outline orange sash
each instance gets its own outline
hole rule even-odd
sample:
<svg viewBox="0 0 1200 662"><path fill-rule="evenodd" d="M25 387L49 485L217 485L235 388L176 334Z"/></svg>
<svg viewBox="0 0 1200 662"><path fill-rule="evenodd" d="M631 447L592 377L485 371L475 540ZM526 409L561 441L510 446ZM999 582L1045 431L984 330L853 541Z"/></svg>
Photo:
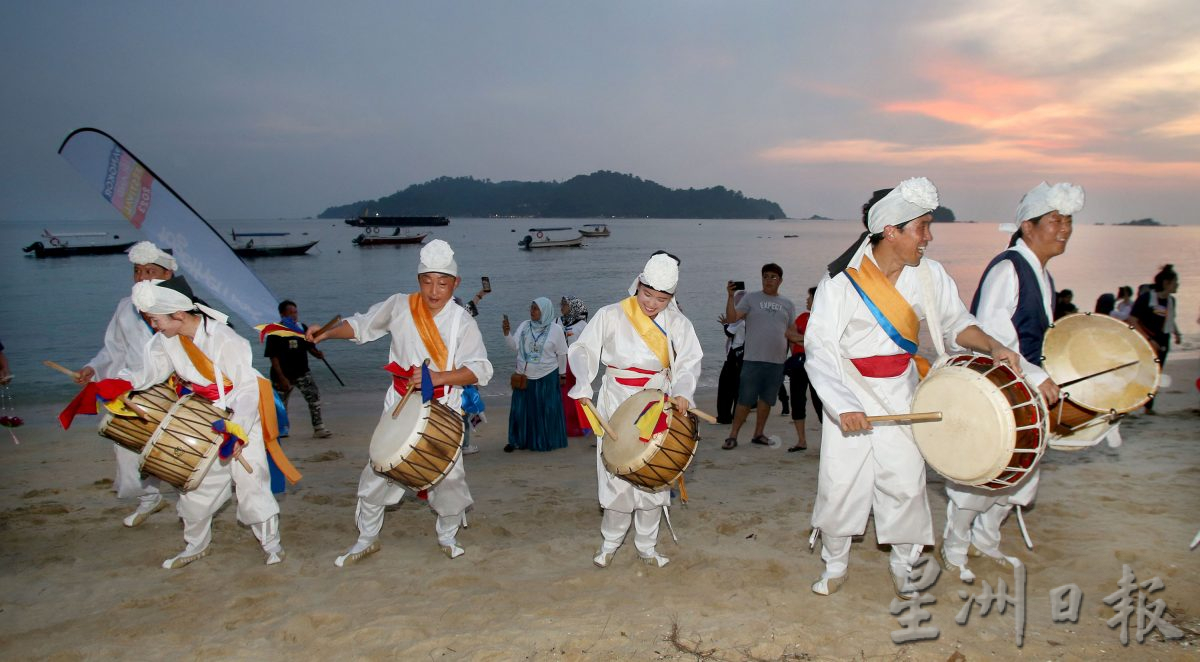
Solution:
<svg viewBox="0 0 1200 662"><path fill-rule="evenodd" d="M274 396L270 381L258 376L259 407L260 423L265 447L277 466L291 484L295 484L301 479L301 475L284 454L278 440L278 424L275 408ZM194 343L188 336L178 335L181 344L197 371L206 379L215 384L215 371L212 361ZM234 385L225 377L224 381L227 392Z"/></svg>
<svg viewBox="0 0 1200 662"><path fill-rule="evenodd" d="M418 332L433 362L439 370L447 370L448 350L440 335L432 314L420 293L409 294L409 309Z"/></svg>

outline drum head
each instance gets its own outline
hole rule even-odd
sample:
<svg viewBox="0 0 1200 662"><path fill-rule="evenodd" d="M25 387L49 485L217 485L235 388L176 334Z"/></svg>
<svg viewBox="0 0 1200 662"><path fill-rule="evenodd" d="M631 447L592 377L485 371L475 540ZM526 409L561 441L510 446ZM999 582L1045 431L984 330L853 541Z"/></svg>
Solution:
<svg viewBox="0 0 1200 662"><path fill-rule="evenodd" d="M615 436L604 436L602 443L602 457L606 466L617 476L641 468L658 448L661 434L647 442L641 442L639 437L640 433L636 426L637 418L648 404L664 396L664 392L656 389L646 389L631 396L619 406L610 418L609 422Z"/></svg>
<svg viewBox="0 0 1200 662"><path fill-rule="evenodd" d="M430 406L422 401L417 393L406 401L397 418L391 418L396 405L385 408L374 432L369 448L370 460L377 470L387 470L399 463L420 437L428 420L427 412Z"/></svg>
<svg viewBox="0 0 1200 662"><path fill-rule="evenodd" d="M990 481L1007 467L1015 445L1016 427L1009 402L999 388L981 374L968 368L952 365L933 371L918 386L912 404L912 412L942 411L942 421L914 423L912 431L922 456L938 473L955 482L968 485L981 485Z"/></svg>
<svg viewBox="0 0 1200 662"><path fill-rule="evenodd" d="M1067 316L1060 319L1046 332L1043 344L1043 367L1054 382L1060 384L1131 362L1136 361L1134 365L1064 387L1064 395L1077 404L1099 412L1127 413L1145 404L1158 389L1161 370L1152 347L1142 335L1125 323L1112 317L1087 313Z"/></svg>

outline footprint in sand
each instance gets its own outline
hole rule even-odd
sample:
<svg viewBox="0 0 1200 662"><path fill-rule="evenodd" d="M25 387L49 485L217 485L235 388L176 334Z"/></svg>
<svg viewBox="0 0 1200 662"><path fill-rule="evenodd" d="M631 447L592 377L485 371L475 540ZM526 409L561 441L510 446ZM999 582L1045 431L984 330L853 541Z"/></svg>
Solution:
<svg viewBox="0 0 1200 662"><path fill-rule="evenodd" d="M52 495L60 493L59 489L48 488L44 489L32 490L22 494L22 499L28 499Z"/></svg>
<svg viewBox="0 0 1200 662"><path fill-rule="evenodd" d="M300 460L303 462L310 463L327 462L341 459L344 457L342 452L332 450L321 453Z"/></svg>

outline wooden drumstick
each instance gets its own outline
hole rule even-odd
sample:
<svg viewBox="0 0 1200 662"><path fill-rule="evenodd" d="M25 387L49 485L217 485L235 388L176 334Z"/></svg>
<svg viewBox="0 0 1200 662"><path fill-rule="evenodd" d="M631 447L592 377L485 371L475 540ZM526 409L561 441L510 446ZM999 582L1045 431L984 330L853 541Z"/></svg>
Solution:
<svg viewBox="0 0 1200 662"><path fill-rule="evenodd" d="M340 325L343 320L341 314L337 315L324 325L318 329L318 331L314 334L314 338Z"/></svg>
<svg viewBox="0 0 1200 662"><path fill-rule="evenodd" d="M918 422L941 421L943 417L942 412L929 412L887 415L867 416L866 419L870 422L887 422L891 421L900 422Z"/></svg>
<svg viewBox="0 0 1200 662"><path fill-rule="evenodd" d="M603 430L605 435L615 438L616 434L612 430L607 420L599 414L599 412L589 403L584 403L583 406L586 407L600 424Z"/></svg>
<svg viewBox="0 0 1200 662"><path fill-rule="evenodd" d="M689 408L688 412L695 415L699 418L711 424L717 424L718 422L714 416L697 408ZM672 404L671 406L672 410L674 407Z"/></svg>
<svg viewBox="0 0 1200 662"><path fill-rule="evenodd" d="M239 463L242 467L248 474L252 474L253 470L249 463L243 458L241 454L240 448L235 457L235 458Z"/></svg>
<svg viewBox="0 0 1200 662"><path fill-rule="evenodd" d="M150 418L146 411L131 401L125 395L121 395L119 399L127 408L134 412L136 416L144 421L150 422ZM71 370L53 361L46 360L42 363L48 367L60 372L74 379L79 379L79 373Z"/></svg>
<svg viewBox="0 0 1200 662"><path fill-rule="evenodd" d="M417 390L412 386L410 381L407 389L400 401L394 409L390 417L394 419L398 417L406 402L414 391ZM422 362L423 366L429 364L429 358Z"/></svg>

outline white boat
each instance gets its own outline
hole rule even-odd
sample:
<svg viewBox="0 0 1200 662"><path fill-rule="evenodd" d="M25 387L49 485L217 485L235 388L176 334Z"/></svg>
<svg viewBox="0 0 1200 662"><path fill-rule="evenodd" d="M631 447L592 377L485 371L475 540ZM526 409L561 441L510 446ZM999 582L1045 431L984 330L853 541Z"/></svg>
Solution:
<svg viewBox="0 0 1200 662"><path fill-rule="evenodd" d="M606 224L586 224L580 231L581 235L585 237L607 237L611 234Z"/></svg>
<svg viewBox="0 0 1200 662"><path fill-rule="evenodd" d="M531 228L528 235L518 242L518 247L526 249L560 247L581 247L583 237L578 230L570 227L557 227L555 228Z"/></svg>

